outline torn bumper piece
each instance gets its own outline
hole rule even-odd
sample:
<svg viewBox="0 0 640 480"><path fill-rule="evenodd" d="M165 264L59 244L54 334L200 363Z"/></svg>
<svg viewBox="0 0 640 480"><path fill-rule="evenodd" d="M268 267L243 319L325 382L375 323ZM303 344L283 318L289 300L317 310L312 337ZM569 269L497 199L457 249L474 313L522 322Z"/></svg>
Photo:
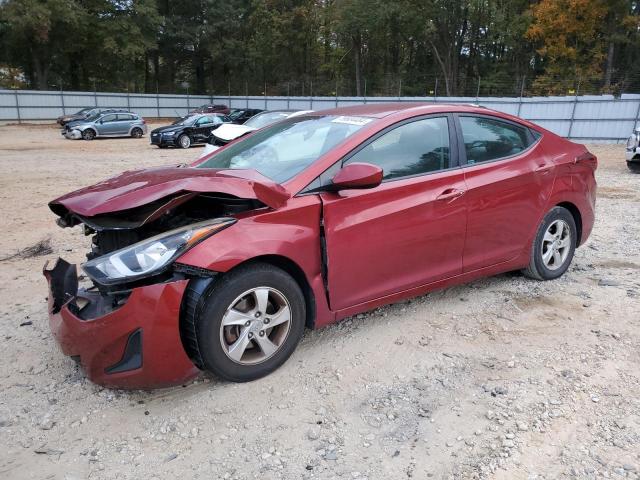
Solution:
<svg viewBox="0 0 640 480"><path fill-rule="evenodd" d="M71 129L72 130L68 130L64 131L63 135L68 139L77 140L81 138L82 138L82 134L79 130Z"/></svg>
<svg viewBox="0 0 640 480"><path fill-rule="evenodd" d="M195 377L199 371L184 351L179 334L179 319L181 300L188 281L182 280L134 288L124 304L114 309L103 305L104 297L99 294L78 289L76 266L59 258L51 269L46 264L43 272L49 283L49 321L51 330L65 355L77 357L90 380L103 386L126 389L167 387L180 384Z"/></svg>

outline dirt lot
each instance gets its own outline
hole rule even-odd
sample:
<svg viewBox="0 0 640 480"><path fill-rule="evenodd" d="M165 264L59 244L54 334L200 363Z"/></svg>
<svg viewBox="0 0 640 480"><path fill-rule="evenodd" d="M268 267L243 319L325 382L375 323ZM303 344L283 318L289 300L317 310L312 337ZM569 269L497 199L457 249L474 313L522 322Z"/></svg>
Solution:
<svg viewBox="0 0 640 480"><path fill-rule="evenodd" d="M183 387L153 392L107 390L89 383L71 359L62 356L49 333L45 298L48 292L40 270L45 260L58 255L81 262L89 241L76 229L59 229L45 204L56 196L127 169L191 161L200 150L159 150L148 145L148 138L67 142L52 126L4 126L0 128L0 199L3 218L0 238L0 349L0 479L147 479L151 478L298 479L467 479L640 478L640 176L626 172L622 146L591 146L600 159L597 222L588 244L578 250L570 271L558 281L539 283L512 273L449 289L371 312L319 331L308 332L297 351L284 367L266 379L247 384L228 384L206 375ZM53 253L31 258L5 258L50 236Z"/></svg>

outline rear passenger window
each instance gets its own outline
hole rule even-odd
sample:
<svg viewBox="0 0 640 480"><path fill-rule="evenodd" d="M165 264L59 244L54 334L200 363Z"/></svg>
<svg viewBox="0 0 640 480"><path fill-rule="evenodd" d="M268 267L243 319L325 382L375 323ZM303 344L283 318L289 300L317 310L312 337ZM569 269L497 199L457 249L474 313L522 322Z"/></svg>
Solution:
<svg viewBox="0 0 640 480"><path fill-rule="evenodd" d="M472 164L490 161L515 155L523 151L531 145L530 137L527 128L508 123L484 117L460 116L459 120L461 125L467 159L467 164Z"/></svg>
<svg viewBox="0 0 640 480"><path fill-rule="evenodd" d="M427 173L446 169L451 167L450 156L448 121L446 117L438 117L419 120L404 124L386 133L372 142L346 161L344 165L355 162L362 162L377 165L383 169L383 178L386 180Z"/></svg>
<svg viewBox="0 0 640 480"><path fill-rule="evenodd" d="M132 115L124 114L118 114L117 117L118 117L118 121L129 121L133 119L133 117Z"/></svg>

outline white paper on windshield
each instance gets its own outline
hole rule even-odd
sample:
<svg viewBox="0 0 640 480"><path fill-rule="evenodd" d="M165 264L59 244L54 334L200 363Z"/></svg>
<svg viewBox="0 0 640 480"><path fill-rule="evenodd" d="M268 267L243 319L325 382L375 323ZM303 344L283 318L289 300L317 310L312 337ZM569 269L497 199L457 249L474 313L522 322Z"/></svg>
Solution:
<svg viewBox="0 0 640 480"><path fill-rule="evenodd" d="M372 119L363 117L347 116L340 116L330 121L333 123L337 123L353 125L362 126L372 121Z"/></svg>

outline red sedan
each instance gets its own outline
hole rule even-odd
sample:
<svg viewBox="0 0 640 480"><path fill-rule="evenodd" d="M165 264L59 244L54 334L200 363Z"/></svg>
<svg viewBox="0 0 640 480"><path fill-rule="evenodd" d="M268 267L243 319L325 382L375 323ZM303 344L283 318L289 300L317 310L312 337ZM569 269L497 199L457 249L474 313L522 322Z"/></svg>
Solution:
<svg viewBox="0 0 640 480"><path fill-rule="evenodd" d="M514 116L472 106L397 104L372 104L323 111L286 119L225 146L192 165L129 172L58 198L49 205L63 228L83 224L84 233L92 236L92 249L82 267L92 284L79 289L76 267L62 260L44 271L50 286L50 325L65 354L77 357L93 382L121 388L149 388L182 383L204 369L231 381L250 381L268 374L287 361L307 328L318 328L355 314L433 290L516 269L537 280L557 279L569 268L575 249L589 237L594 220L596 158L583 147Z"/></svg>

